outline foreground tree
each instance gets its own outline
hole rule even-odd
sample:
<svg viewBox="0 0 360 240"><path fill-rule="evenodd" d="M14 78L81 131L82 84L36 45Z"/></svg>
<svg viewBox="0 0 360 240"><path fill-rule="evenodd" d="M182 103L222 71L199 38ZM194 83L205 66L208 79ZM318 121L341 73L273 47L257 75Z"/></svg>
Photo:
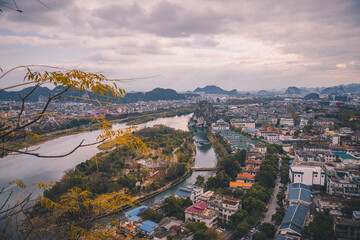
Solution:
<svg viewBox="0 0 360 240"><path fill-rule="evenodd" d="M126 144L132 148L146 150L145 144L138 138L133 135L131 129L123 130L112 130L112 124L103 117L75 117L68 115L60 115L54 112L49 112L49 106L63 98L76 99L97 105L110 104L109 100L116 101L127 93L117 85L123 80L106 78L103 74L90 73L75 69L67 69L45 66L33 65L15 67L4 72L0 75L0 80L18 70L25 70L26 73L22 83L1 88L0 92L21 87L32 87L23 95L19 95L20 100L18 108L17 115L9 118L0 118L0 157L4 157L10 154L23 154L46 158L58 158L70 155L78 149L108 141L118 144ZM112 193L105 195L95 196L90 192L79 189L70 189L68 194L63 197L60 202L53 202L46 198L38 198L38 206L46 207L47 211L51 212L56 221L46 220L47 229L54 233L59 231L58 225L59 217L65 221L60 225L62 230L70 234L68 238L75 232L74 236L86 235L94 219L106 213L120 210L127 204L132 205L134 201L131 197L117 193ZM96 141L87 144L84 139L70 151L54 155L40 154L38 147L34 149L27 148L19 149L19 145L32 139L41 139L41 131L44 123L51 118L57 123L57 119L85 119L101 131ZM20 180L16 179L11 183L12 191L4 192L5 186L0 190L0 198L4 199L4 203L0 207L0 222L14 222L14 217L18 218L22 214L26 215L29 211L29 203L33 196L35 189L47 189L52 185L43 182L34 184L34 189L28 190L22 195L17 197L22 200L12 202L15 187L25 188L27 186ZM45 84L50 84L60 87L48 96L39 111L25 114L25 107L32 95ZM24 238L39 236L45 230L38 231L39 222L33 219L26 218L27 222L23 224L22 229L29 233ZM102 101L79 96L75 93L88 93L99 97ZM44 69L44 71L33 71L34 68L39 69ZM5 239L9 229L5 227Z"/></svg>

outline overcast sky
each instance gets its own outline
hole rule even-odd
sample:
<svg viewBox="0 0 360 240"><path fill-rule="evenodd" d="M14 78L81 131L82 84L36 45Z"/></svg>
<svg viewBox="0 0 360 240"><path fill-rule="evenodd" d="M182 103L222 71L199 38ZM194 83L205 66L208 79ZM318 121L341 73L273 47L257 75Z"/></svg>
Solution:
<svg viewBox="0 0 360 240"><path fill-rule="evenodd" d="M353 83L360 83L360 0L288 0L284 1L254 0L190 0L164 1L148 0L144 1L86 0L42 0L46 7L36 0L16 0L19 9L24 11L20 14L3 6L0 18L0 67L5 70L14 66L26 64L46 64L102 73L111 78L137 78L158 76L153 78L133 81L123 86L128 90L150 90L156 87L171 88L180 91L191 90L208 85L217 85L227 90L235 89L243 91L278 89L290 86L305 87L314 87ZM8 7L15 8L13 1L6 0Z"/></svg>

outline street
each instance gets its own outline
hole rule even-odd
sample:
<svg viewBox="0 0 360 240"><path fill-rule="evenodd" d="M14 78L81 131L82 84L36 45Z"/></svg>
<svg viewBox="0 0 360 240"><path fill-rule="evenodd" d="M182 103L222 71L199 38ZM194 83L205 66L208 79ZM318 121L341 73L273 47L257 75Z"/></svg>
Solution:
<svg viewBox="0 0 360 240"><path fill-rule="evenodd" d="M276 213L276 209L278 205L277 204L277 194L279 193L280 187L280 176L278 175L276 180L275 182L276 184L274 188L273 193L270 199L268 206L268 210L263 221L261 222L266 223L271 223L271 221L272 215ZM281 166L281 158L279 161L279 170Z"/></svg>

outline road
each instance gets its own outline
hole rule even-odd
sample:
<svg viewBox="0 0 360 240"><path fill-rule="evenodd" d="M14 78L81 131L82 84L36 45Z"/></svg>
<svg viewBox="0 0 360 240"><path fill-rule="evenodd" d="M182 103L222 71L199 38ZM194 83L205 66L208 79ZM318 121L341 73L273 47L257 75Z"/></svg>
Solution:
<svg viewBox="0 0 360 240"><path fill-rule="evenodd" d="M268 210L263 221L261 222L266 223L271 223L271 221L272 215L276 213L276 209L278 205L277 202L277 194L279 193L280 187L280 177L278 174L276 181L275 180L276 185L275 186L271 197L268 206ZM281 166L281 158L279 161L279 170Z"/></svg>

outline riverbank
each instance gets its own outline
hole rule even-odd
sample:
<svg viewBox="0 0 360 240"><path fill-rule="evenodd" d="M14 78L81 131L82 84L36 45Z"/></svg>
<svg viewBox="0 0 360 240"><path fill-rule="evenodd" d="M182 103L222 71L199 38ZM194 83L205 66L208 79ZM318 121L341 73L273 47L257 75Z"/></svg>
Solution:
<svg viewBox="0 0 360 240"><path fill-rule="evenodd" d="M62 137L67 136L98 130L96 126L87 127L81 126L83 127L78 127L74 128L59 130L42 134L39 134L40 138L29 138L24 141L16 141L7 146L12 149L17 150L23 149L39 145L52 140ZM113 124L127 122L126 126L127 125L137 125L151 121L161 118L164 118L189 114L195 108L182 108L174 110L156 113L152 112L146 112L139 115L134 119L129 121L128 122L128 118L114 119L108 121ZM104 147L105 149L109 147Z"/></svg>

